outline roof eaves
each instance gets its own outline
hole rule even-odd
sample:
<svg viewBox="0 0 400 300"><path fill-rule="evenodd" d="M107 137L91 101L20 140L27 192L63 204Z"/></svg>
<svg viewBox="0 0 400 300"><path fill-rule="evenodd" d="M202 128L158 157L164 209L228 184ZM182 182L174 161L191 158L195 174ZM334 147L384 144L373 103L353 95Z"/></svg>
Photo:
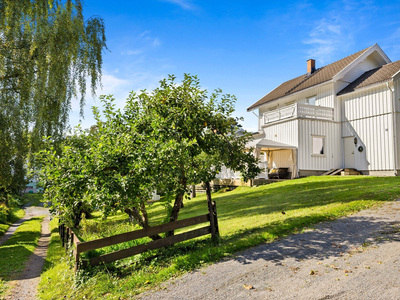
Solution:
<svg viewBox="0 0 400 300"><path fill-rule="evenodd" d="M357 92L361 92L367 89L374 88L381 85L387 83L385 82L389 82L393 80L392 78L388 78L390 79L381 80L383 81L376 82L372 84L358 88L355 88L354 90L347 92L341 93L341 91L336 94L338 97L346 95Z"/></svg>
<svg viewBox="0 0 400 300"><path fill-rule="evenodd" d="M322 86L328 84L332 82L332 79L325 81L313 86L309 87L303 89L290 94L284 95L286 96L276 98L271 100L266 103L262 103L256 106L252 107L251 106L246 110L249 112L253 111L264 105L268 103L269 104L272 102L282 99L284 99L290 96L293 96L311 89L313 88Z"/></svg>
<svg viewBox="0 0 400 300"><path fill-rule="evenodd" d="M366 55L366 53L372 49L376 44L374 44L374 45L368 48L359 56L350 63L348 64L341 70L336 74L334 75L332 79L335 81L336 81L342 77L341 75L344 73L346 73L346 71L352 68L353 68L354 65L358 64L362 56Z"/></svg>

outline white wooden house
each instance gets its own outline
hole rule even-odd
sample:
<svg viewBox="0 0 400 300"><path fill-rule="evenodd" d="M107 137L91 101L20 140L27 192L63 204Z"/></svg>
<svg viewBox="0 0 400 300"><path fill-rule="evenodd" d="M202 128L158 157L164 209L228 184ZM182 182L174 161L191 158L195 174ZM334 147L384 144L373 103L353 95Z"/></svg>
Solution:
<svg viewBox="0 0 400 300"><path fill-rule="evenodd" d="M276 167L288 167L292 177L318 175L332 169L353 168L364 174L377 175L398 175L400 168L400 61L392 62L377 44L325 66L316 69L314 60L307 60L307 73L283 83L249 107L248 111L258 110L259 124L259 132L254 135L254 141L248 145L256 148L256 153L265 161L269 168Z"/></svg>

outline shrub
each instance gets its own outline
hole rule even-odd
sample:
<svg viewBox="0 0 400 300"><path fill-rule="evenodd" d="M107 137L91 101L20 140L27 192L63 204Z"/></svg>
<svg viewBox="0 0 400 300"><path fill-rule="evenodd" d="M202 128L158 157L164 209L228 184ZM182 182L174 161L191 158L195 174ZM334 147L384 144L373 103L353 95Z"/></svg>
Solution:
<svg viewBox="0 0 400 300"><path fill-rule="evenodd" d="M10 209L3 203L1 203L0 206L0 223L5 224L6 224L8 220L8 216L10 212Z"/></svg>

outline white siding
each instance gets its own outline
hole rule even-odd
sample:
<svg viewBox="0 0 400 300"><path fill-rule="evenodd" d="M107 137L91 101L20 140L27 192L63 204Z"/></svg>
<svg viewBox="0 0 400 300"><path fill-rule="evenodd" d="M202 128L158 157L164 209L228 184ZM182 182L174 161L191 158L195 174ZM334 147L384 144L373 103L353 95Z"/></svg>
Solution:
<svg viewBox="0 0 400 300"><path fill-rule="evenodd" d="M293 146L298 147L298 122L297 118L292 120L288 121L271 125L263 128L265 135L266 139L286 144Z"/></svg>
<svg viewBox="0 0 400 300"><path fill-rule="evenodd" d="M344 81L351 82L358 78L359 77L367 71L371 70L380 66L381 66L381 63L377 61L374 57L375 56L375 52L370 55L363 61L356 66L354 67L345 74L342 79Z"/></svg>
<svg viewBox="0 0 400 300"><path fill-rule="evenodd" d="M360 92L352 93L348 95L344 95L342 99L342 121L350 121L358 119L371 117L373 116L391 113L392 109L391 96L391 92L384 83L382 85L369 89L364 90Z"/></svg>
<svg viewBox="0 0 400 300"><path fill-rule="evenodd" d="M385 84L356 93L345 95L341 98L342 106L342 137L354 136L358 139L354 154L355 158L356 169L360 170L377 171L384 171L393 170L394 166L393 143L393 134L392 103L391 92ZM364 149L361 153L357 150L360 145Z"/></svg>
<svg viewBox="0 0 400 300"><path fill-rule="evenodd" d="M299 141L300 145L298 149L298 170L329 170L335 168L340 168L342 163L341 148L340 142L341 138L340 129L340 124L338 123L313 120L300 120L299 125ZM322 157L312 155L312 137L315 135L325 137L324 142L324 156Z"/></svg>
<svg viewBox="0 0 400 300"><path fill-rule="evenodd" d="M395 104L396 116L395 122L397 130L396 131L396 135L397 142L396 146L397 154L397 169L400 169L400 76L397 75L393 82L394 94L394 100Z"/></svg>

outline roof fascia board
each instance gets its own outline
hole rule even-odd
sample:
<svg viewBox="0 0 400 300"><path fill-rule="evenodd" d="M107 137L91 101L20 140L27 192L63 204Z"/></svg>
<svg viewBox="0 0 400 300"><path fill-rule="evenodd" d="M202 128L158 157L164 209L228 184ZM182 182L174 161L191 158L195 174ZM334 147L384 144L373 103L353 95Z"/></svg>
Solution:
<svg viewBox="0 0 400 300"><path fill-rule="evenodd" d="M326 81L316 85L310 87L299 91L285 96L283 97L278 98L265 103L259 105L250 110L246 110L249 112L251 112L255 110L260 108L262 106L273 103L273 102L287 98L298 94L312 89L314 88L323 86L333 82L332 80L327 80L329 81Z"/></svg>
<svg viewBox="0 0 400 300"><path fill-rule="evenodd" d="M399 76L398 76L400 73L400 69L399 71L395 73L392 77L393 81L394 80L398 79Z"/></svg>
<svg viewBox="0 0 400 300"><path fill-rule="evenodd" d="M391 63L391 61L389 58L383 51L379 46L378 44L375 44L369 48L362 54L351 63L344 68L340 71L333 77L333 81L336 81L340 79L354 67L360 63L364 60L371 54L375 51L377 51L386 62L387 63Z"/></svg>
<svg viewBox="0 0 400 300"><path fill-rule="evenodd" d="M361 92L368 89L373 88L375 88L381 85L385 85L388 81L389 83L393 82L393 79L388 79L384 81L383 81L370 85L357 89L351 92L345 93L347 94L337 95L337 97L343 97L349 95L350 95L357 92Z"/></svg>

